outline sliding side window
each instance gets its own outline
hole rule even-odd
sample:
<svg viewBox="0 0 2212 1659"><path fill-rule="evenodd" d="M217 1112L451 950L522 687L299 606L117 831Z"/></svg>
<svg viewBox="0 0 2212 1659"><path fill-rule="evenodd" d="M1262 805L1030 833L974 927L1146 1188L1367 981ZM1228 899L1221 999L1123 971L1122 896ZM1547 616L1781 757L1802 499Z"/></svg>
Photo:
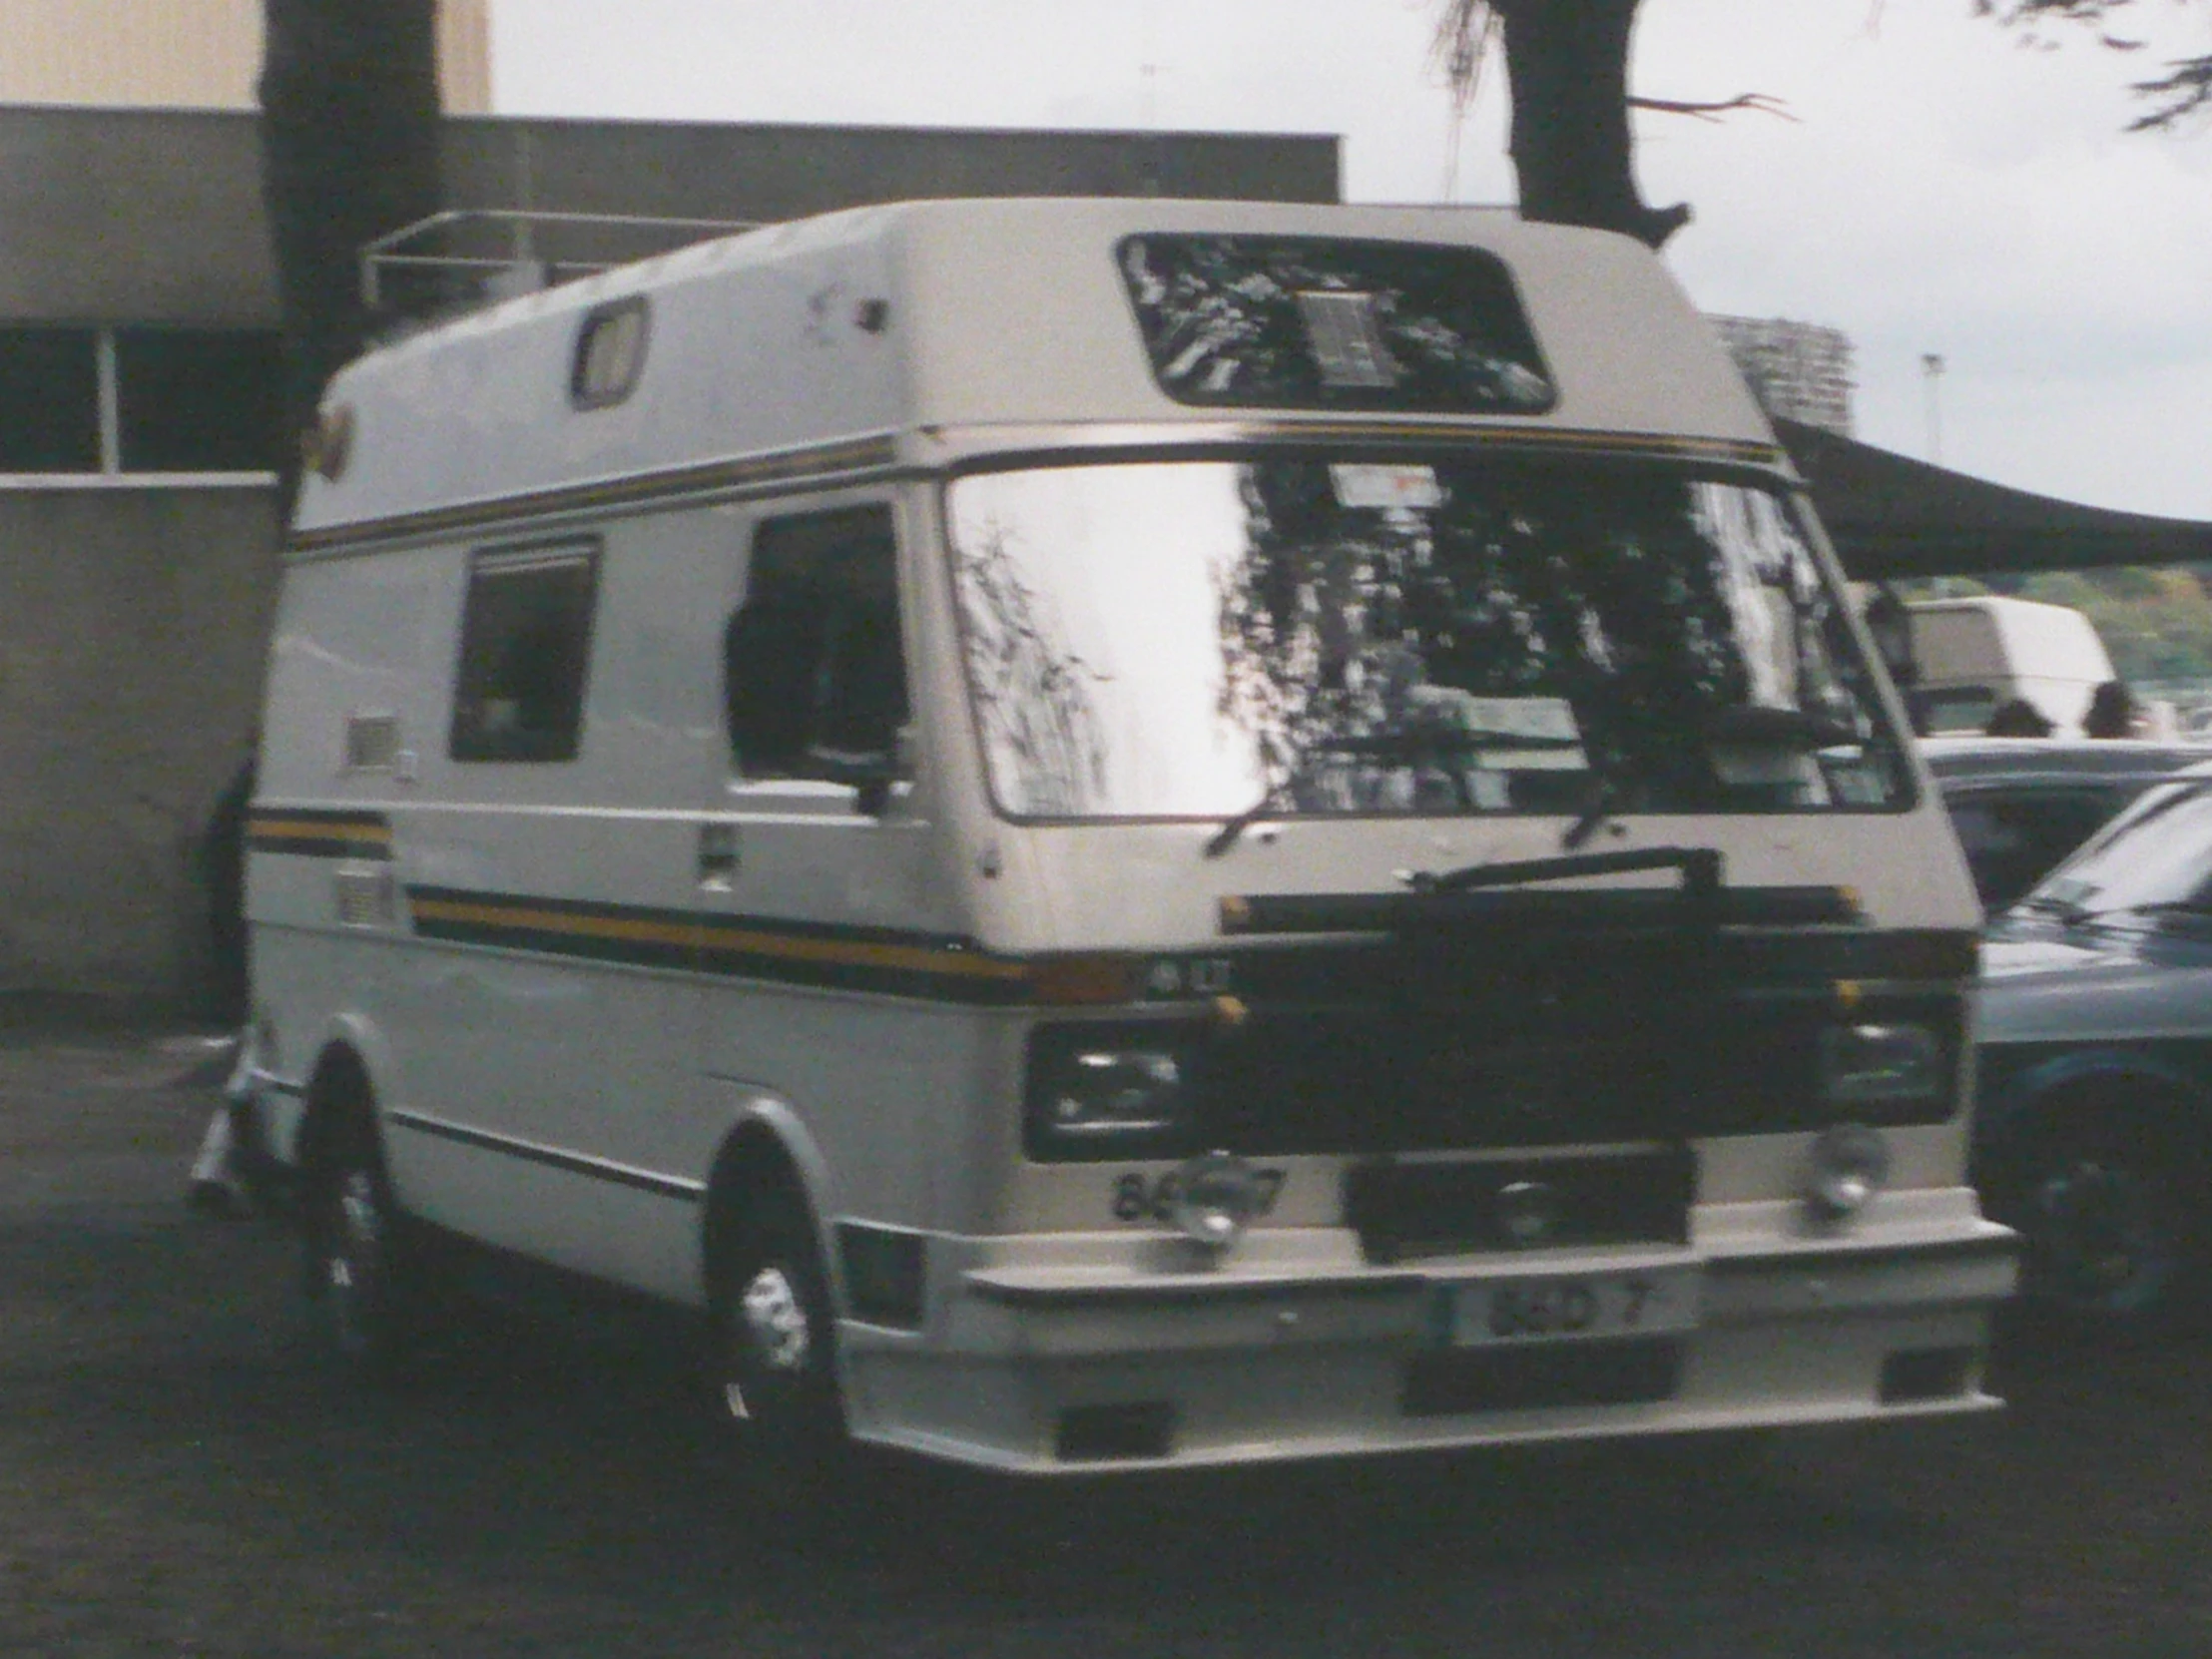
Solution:
<svg viewBox="0 0 2212 1659"><path fill-rule="evenodd" d="M812 778L865 785L887 781L896 772L899 737L908 709L897 600L894 533L887 506L868 506L767 520L757 529L744 600L730 619L725 636L726 718L735 766L745 778Z"/></svg>
<svg viewBox="0 0 2212 1659"><path fill-rule="evenodd" d="M579 542L478 551L470 563L449 754L455 762L563 762L578 754L596 589L598 550L594 543Z"/></svg>

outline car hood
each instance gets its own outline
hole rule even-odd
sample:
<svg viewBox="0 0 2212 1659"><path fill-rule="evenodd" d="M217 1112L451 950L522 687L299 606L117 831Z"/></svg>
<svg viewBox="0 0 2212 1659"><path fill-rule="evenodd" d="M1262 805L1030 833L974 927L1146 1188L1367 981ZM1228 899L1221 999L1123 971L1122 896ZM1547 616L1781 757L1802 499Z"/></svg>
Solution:
<svg viewBox="0 0 2212 1659"><path fill-rule="evenodd" d="M2201 1031L2212 1021L2212 948L2198 941L2178 941L2151 928L2089 924L2067 927L2039 920L1997 923L1983 939L1979 988L1979 1034L1981 1042L2105 1041Z"/></svg>
<svg viewBox="0 0 2212 1659"><path fill-rule="evenodd" d="M2140 963L2137 936L2096 927L2062 935L2038 934L2021 936L1994 928L1984 938L1981 953L1981 976L1984 983L2019 980L2034 976L2072 976L2091 971L2109 971Z"/></svg>

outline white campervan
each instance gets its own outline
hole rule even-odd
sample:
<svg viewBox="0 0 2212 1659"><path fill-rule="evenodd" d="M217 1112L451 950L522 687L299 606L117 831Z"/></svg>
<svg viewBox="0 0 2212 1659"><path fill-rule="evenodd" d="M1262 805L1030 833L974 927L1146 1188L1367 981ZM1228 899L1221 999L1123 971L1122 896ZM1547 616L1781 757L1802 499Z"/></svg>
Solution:
<svg viewBox="0 0 2212 1659"><path fill-rule="evenodd" d="M1471 212L1149 201L980 201L889 206L756 231L486 309L366 355L330 388L284 574L251 842L254 1123L299 1197L315 1278L346 1352L374 1360L405 1344L444 1244L488 1248L701 1312L715 1335L717 1392L741 1438L783 1450L851 1438L1012 1470L1203 1462L1972 1411L2011 1246L1964 1185L1975 893L1794 475L1721 351L1650 253L1626 240Z"/></svg>
<svg viewBox="0 0 2212 1659"><path fill-rule="evenodd" d="M1916 692L1932 734L1983 732L1996 709L2014 700L2025 701L2062 735L2079 736L2096 687L2115 679L2113 664L2092 620L2078 609L2004 596L1984 595L1910 602L1907 607L1918 674Z"/></svg>

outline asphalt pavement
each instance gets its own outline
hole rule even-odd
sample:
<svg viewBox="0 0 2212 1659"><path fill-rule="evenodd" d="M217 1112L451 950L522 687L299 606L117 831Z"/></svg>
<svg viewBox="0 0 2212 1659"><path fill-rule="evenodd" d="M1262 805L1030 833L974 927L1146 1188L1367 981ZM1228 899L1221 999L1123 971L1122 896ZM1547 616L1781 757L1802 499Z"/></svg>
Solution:
<svg viewBox="0 0 2212 1659"><path fill-rule="evenodd" d="M2212 1344L2102 1355L2013 1342L1997 1368L2011 1409L1992 1417L1800 1437L1747 1468L1683 1453L1530 1454L1031 1487L895 1467L861 1486L837 1524L809 1540L746 1508L696 1414L682 1341L491 1320L444 1367L392 1393L361 1390L323 1365L297 1295L296 1252L274 1227L201 1218L184 1205L185 1166L214 1099L221 1058L207 1038L60 1017L0 1019L0 1655L440 1656L1699 1656L1880 1659L2212 1654Z"/></svg>

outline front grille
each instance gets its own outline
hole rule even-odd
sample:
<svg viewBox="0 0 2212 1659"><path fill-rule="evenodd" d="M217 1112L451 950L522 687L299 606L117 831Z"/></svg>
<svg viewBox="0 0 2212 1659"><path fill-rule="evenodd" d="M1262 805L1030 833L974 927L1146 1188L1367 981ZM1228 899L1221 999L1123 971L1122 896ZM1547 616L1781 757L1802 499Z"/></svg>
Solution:
<svg viewBox="0 0 2212 1659"><path fill-rule="evenodd" d="M1372 942L1262 946L1234 958L1241 1022L1217 1029L1194 1060L1203 1117L1193 1140L1256 1155L1412 1152L1662 1141L1820 1126L1828 1120L1817 1073L1820 1032L1837 1018L1836 982L1861 965L1872 930L1822 926L1751 931L1670 923L1645 902L1612 919L1593 893L1568 912L1528 894L1467 894L1465 902ZM1956 985L1936 981L1907 996L1882 990L1863 1016L1927 1020L1958 1042L1961 1004ZM1933 1120L1949 1116L1948 1101L1912 1107Z"/></svg>
<svg viewBox="0 0 2212 1659"><path fill-rule="evenodd" d="M1550 1159L1408 1164L1382 1162L1355 1166L1347 1172L1344 1191L1345 1222L1357 1232L1367 1260L1382 1264L1427 1255L1528 1248L1580 1248L1642 1244L1686 1244L1695 1177L1694 1156L1685 1145L1648 1153Z"/></svg>
<svg viewBox="0 0 2212 1659"><path fill-rule="evenodd" d="M1330 984L1302 983L1297 962L1250 959L1252 1018L1217 1040L1207 1058L1208 1129L1216 1142L1263 1154L1529 1146L1671 1138L1683 1130L1686 1108L1712 1103L1721 996L1710 934L1670 928L1571 930L1493 925L1425 929L1338 959ZM1797 1065L1810 1084L1811 1043Z"/></svg>

